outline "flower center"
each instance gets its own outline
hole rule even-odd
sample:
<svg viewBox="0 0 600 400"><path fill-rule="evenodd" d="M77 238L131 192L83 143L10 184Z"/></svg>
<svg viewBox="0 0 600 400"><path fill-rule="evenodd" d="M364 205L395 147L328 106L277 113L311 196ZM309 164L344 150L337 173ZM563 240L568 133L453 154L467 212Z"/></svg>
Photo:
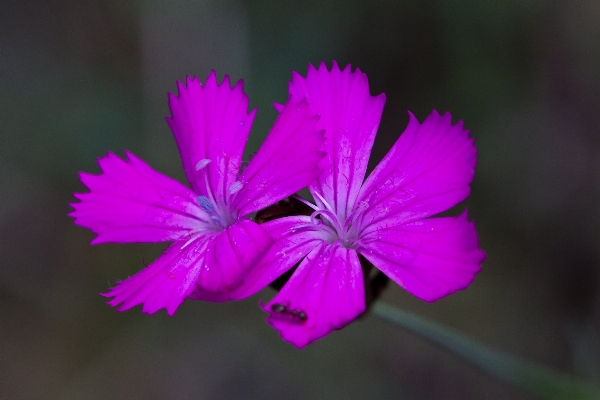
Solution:
<svg viewBox="0 0 600 400"><path fill-rule="evenodd" d="M358 232L352 223L352 219L347 219L343 225L341 223L336 215L332 212L328 210L317 210L311 214L311 221L322 234L322 238L331 244L338 244L345 248L354 249L360 247L360 240L358 236Z"/></svg>
<svg viewBox="0 0 600 400"><path fill-rule="evenodd" d="M243 188L243 184L239 181L235 181L228 189L228 196L215 196L210 185L206 167L211 163L211 159L202 159L197 164L195 169L203 175L206 191L206 195L201 195L197 197L197 202L200 207L206 214L199 216L202 221L206 224L208 228L216 231L220 231L230 226L237 219L237 212L230 207L232 197Z"/></svg>
<svg viewBox="0 0 600 400"><path fill-rule="evenodd" d="M201 208L207 213L210 220L209 226L212 226L216 230L221 230L227 228L231 222L226 220L225 218L217 213L215 207L211 201L206 196L200 195L202 196L198 196L197 201Z"/></svg>
<svg viewBox="0 0 600 400"><path fill-rule="evenodd" d="M318 232L318 237L331 244L338 244L343 247L351 249L357 249L364 246L360 238L361 232L360 218L365 208L368 207L368 203L362 202L342 223L339 216L334 212L334 208L326 201L324 197L317 192L312 192L319 205L315 205L308 201L297 196L294 197L314 210L315 210L311 215L311 223L306 225L306 229L312 230Z"/></svg>

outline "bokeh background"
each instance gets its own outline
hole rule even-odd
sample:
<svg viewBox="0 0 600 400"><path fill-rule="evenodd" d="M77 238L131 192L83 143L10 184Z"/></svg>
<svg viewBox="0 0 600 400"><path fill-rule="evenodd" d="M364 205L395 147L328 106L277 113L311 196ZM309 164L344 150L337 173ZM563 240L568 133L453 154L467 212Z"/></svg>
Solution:
<svg viewBox="0 0 600 400"><path fill-rule="evenodd" d="M172 319L162 311L152 316L142 315L139 308L118 314L97 293L137 271L160 254L165 245L88 245L94 236L67 217L73 192L85 190L78 180L77 171L99 172L95 158L127 149L149 162L155 169L184 181L177 149L163 116L168 115L167 96L187 74L206 79L211 69L244 81L252 106L260 108L246 153L255 152L276 117L270 103L285 101L292 69L305 75L308 63L350 63L368 74L372 94L386 92L387 100L370 167L381 159L407 124L409 109L422 121L432 110L451 111L455 121L464 120L478 145L478 164L471 197L457 211L466 206L475 222L488 260L470 288L431 305L423 303L391 284L382 300L454 328L502 352L526 358L600 384L599 218L600 160L600 1L376 0L235 1L0 0L0 394L5 399L365 399L531 399L530 395L495 379L413 335L369 315L301 351L282 341L268 325L257 303L274 295L270 288L245 301L221 304L186 301Z"/></svg>

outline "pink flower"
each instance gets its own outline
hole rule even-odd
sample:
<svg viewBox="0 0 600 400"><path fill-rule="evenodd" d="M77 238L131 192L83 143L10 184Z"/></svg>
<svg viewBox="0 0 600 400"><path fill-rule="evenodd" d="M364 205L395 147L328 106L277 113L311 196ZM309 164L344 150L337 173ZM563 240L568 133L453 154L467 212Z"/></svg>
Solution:
<svg viewBox="0 0 600 400"><path fill-rule="evenodd" d="M365 311L365 281L359 258L359 254L399 285L417 297L431 302L469 286L485 257L479 246L474 224L467 221L466 211L458 217L428 218L455 205L468 196L476 162L476 150L462 123L452 125L450 113L440 116L435 110L421 125L411 113L409 125L386 156L364 182L368 160L380 119L385 100L384 95L370 96L367 78L359 69L352 73L349 65L342 72L334 62L331 72L322 63L317 71L311 64L306 79L295 73L289 88L292 102L306 98L313 112L321 116L316 128L326 130L324 169L319 178L308 187L317 205L308 204L315 210L311 216L296 216L277 219L263 225L277 241L256 268L263 271L258 281L244 283L247 293L257 290L301 262L281 291L263 308L271 314L267 321L277 329L285 340L302 347L349 323Z"/></svg>
<svg viewBox="0 0 600 400"><path fill-rule="evenodd" d="M119 243L175 241L160 257L146 268L110 289L104 296L114 298L108 303L123 311L140 304L143 312L151 314L164 307L171 316L185 298L198 288L209 301L234 290L246 279L253 276L253 267L273 243L273 239L264 227L253 222L247 216L288 196L312 182L320 171L315 165L325 156L318 149L324 141L323 134L314 130L318 117L313 117L306 102L289 102L275 123L264 144L244 170L240 168L243 151L256 111L248 112L248 100L242 89L242 80L231 89L228 76L220 86L213 70L203 87L197 78L187 79L186 86L178 82L179 98L170 93L169 103L173 117L167 119L176 139L185 172L191 188L157 172L140 159L127 151L127 162L110 153L98 161L103 173L99 175L80 173L81 180L91 192L74 194L81 201L72 205L76 224L89 228L98 235L92 243Z"/></svg>

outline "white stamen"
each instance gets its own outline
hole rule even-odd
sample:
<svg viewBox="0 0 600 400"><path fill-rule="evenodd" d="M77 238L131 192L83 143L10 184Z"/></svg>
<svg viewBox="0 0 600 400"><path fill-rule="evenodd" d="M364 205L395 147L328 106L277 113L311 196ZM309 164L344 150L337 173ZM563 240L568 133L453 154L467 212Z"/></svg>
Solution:
<svg viewBox="0 0 600 400"><path fill-rule="evenodd" d="M343 231L342 227L340 223L334 213L328 210L317 210L311 214L311 223L318 225L317 216L321 216L322 220L327 220L332 228L336 231L339 236Z"/></svg>
<svg viewBox="0 0 600 400"><path fill-rule="evenodd" d="M238 181L236 181L230 186L229 191L229 193L232 195L236 193L240 190L241 190L243 186L242 182Z"/></svg>
<svg viewBox="0 0 600 400"><path fill-rule="evenodd" d="M299 201L303 203L309 207L316 211L320 209L315 205L299 196L295 195L293 195L294 198Z"/></svg>
<svg viewBox="0 0 600 400"><path fill-rule="evenodd" d="M193 236L179 249L182 250L192 243L196 238L197 237Z"/></svg>
<svg viewBox="0 0 600 400"><path fill-rule="evenodd" d="M323 205L327 210L333 212L333 209L324 198L324 197L317 192L315 190L315 193L313 193L314 197L316 197Z"/></svg>
<svg viewBox="0 0 600 400"><path fill-rule="evenodd" d="M197 163L195 167L196 171L199 171L207 166L211 161L210 159L202 159Z"/></svg>

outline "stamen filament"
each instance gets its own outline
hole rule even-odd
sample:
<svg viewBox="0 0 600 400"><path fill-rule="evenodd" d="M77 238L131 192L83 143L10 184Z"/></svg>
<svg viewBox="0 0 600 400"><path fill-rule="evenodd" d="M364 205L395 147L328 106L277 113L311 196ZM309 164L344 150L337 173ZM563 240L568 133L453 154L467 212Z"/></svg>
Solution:
<svg viewBox="0 0 600 400"><path fill-rule="evenodd" d="M294 198L299 201L316 211L320 210L319 209L317 206L299 196L295 195L293 195Z"/></svg>
<svg viewBox="0 0 600 400"><path fill-rule="evenodd" d="M328 220L334 230L338 232L338 236L343 231L342 227L334 213L328 210L317 210L311 214L311 221L316 224L316 217L320 215Z"/></svg>
<svg viewBox="0 0 600 400"><path fill-rule="evenodd" d="M315 191L313 194L325 207L327 210L333 213L333 209L324 198L321 194Z"/></svg>

